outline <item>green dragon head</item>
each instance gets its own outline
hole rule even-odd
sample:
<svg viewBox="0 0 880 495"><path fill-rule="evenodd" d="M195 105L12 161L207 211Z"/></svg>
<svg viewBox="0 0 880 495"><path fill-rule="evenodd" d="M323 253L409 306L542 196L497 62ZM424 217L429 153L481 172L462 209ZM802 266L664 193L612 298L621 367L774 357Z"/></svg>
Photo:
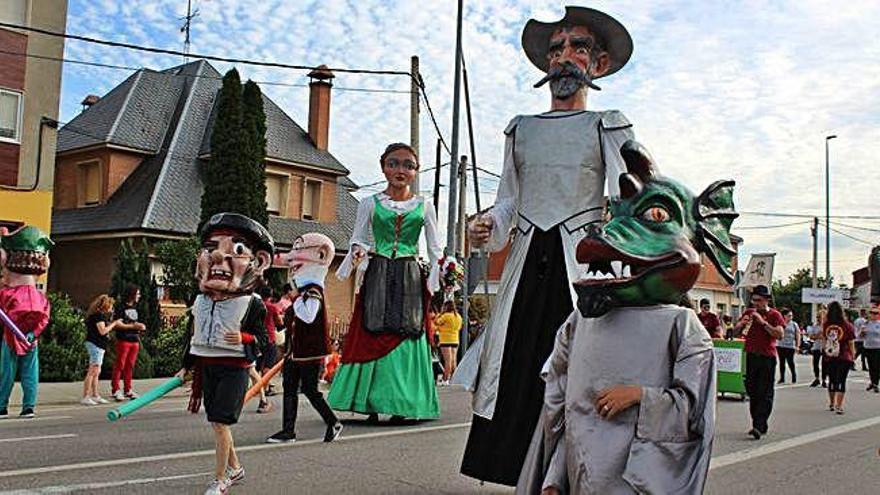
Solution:
<svg viewBox="0 0 880 495"><path fill-rule="evenodd" d="M630 139L620 149L628 171L620 175L619 182L621 194L609 203L610 219L602 226L594 224L577 248L577 260L583 267L583 277L574 284L578 297L578 308L585 317L600 316L613 307L664 304L677 304L698 278L701 268L701 254L705 254L729 283L733 283L732 262L735 251L730 239L730 227L736 216L732 196L735 183L729 180L715 182L697 197L677 181L656 174L652 158L640 144Z"/></svg>
<svg viewBox="0 0 880 495"><path fill-rule="evenodd" d="M8 235L0 236L0 249L4 252L2 257L5 268L11 272L29 275L39 275L48 271L49 263L48 251L55 244L39 229L32 226L25 226Z"/></svg>

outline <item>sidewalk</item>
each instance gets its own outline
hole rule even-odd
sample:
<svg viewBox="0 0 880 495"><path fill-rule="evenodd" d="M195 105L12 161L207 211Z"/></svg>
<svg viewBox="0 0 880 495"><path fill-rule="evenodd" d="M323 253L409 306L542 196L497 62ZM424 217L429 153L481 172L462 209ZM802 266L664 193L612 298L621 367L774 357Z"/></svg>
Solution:
<svg viewBox="0 0 880 495"><path fill-rule="evenodd" d="M42 405L63 405L78 404L82 397L82 382L76 382L40 383L38 391L37 412ZM159 385L170 378L149 379L133 380L132 387L137 392L142 393ZM13 388L8 409L11 414L17 414L22 398L20 385L17 381ZM101 380L98 386L99 393L105 398L111 399L109 380ZM170 392L166 397L185 397L189 394L183 386Z"/></svg>

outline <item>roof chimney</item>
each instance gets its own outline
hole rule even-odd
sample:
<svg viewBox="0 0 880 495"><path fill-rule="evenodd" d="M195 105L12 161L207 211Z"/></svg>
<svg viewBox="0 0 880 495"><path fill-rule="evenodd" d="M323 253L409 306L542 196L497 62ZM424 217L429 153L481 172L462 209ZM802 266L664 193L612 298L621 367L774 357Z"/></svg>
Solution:
<svg viewBox="0 0 880 495"><path fill-rule="evenodd" d="M310 89L308 134L315 145L319 150L327 150L329 141L330 100L333 74L326 65L321 65L308 74L310 81L309 85Z"/></svg>
<svg viewBox="0 0 880 495"><path fill-rule="evenodd" d="M100 100L99 96L93 94L89 94L83 99L81 103L82 107L82 111L85 111Z"/></svg>

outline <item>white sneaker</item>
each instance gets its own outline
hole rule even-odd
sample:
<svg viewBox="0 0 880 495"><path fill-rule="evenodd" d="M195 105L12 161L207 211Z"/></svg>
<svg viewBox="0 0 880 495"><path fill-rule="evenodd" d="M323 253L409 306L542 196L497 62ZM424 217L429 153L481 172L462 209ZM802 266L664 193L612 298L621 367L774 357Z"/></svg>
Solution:
<svg viewBox="0 0 880 495"><path fill-rule="evenodd" d="M113 393L112 396L115 401L120 402L125 400L125 396L122 390L120 389Z"/></svg>
<svg viewBox="0 0 880 495"><path fill-rule="evenodd" d="M139 394L133 390L132 390L125 394L125 397L131 400L135 400L135 399L139 398Z"/></svg>
<svg viewBox="0 0 880 495"><path fill-rule="evenodd" d="M243 466L241 466L237 469L232 469L231 467L227 466L225 473L228 480L230 486L231 486L243 480L245 476L245 471Z"/></svg>
<svg viewBox="0 0 880 495"><path fill-rule="evenodd" d="M90 406L94 406L99 404L90 397L84 397L80 402L81 405Z"/></svg>
<svg viewBox="0 0 880 495"><path fill-rule="evenodd" d="M230 483L228 480L218 480L214 479L204 493L204 495L226 495L229 489Z"/></svg>
<svg viewBox="0 0 880 495"><path fill-rule="evenodd" d="M97 403L98 404L105 404L109 403L109 401L100 396L94 396L96 397L91 397L92 401Z"/></svg>

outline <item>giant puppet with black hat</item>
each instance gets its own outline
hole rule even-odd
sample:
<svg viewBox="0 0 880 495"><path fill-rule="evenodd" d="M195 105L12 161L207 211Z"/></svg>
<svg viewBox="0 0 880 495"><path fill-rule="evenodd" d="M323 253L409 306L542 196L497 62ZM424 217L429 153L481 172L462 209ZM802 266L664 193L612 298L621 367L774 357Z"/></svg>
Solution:
<svg viewBox="0 0 880 495"><path fill-rule="evenodd" d="M200 233L202 247L197 258L197 276L201 292L193 302L182 368L178 375L182 379L188 370L192 370L193 380L189 411L197 413L203 400L208 419L214 431L216 454L215 478L206 493L226 493L230 485L244 478L244 471L235 452L230 426L238 422L249 381L248 369L268 344L265 322L266 308L261 298L253 293L262 280L264 271L270 266L274 249L274 241L266 228L249 217L236 213L217 213L206 222Z"/></svg>
<svg viewBox="0 0 880 495"><path fill-rule="evenodd" d="M452 380L473 391L473 419L461 469L463 474L482 480L515 486L541 407L545 388L538 372L552 350L555 333L573 309L577 297L571 286L579 271L574 248L584 236L588 226L602 221L606 195L618 196L617 177L626 170L618 149L634 135L629 122L620 111L595 111L586 109L588 89L599 89L595 81L619 71L629 59L633 49L632 38L620 22L605 13L589 8L568 6L562 19L555 22L528 21L522 35L522 46L531 63L546 74L535 86L549 85L552 105L547 113L515 116L504 131L506 138L503 174L493 208L473 220L468 227L470 240L476 246L485 245L492 253L502 250L513 236L493 311L482 337L471 346Z"/></svg>

